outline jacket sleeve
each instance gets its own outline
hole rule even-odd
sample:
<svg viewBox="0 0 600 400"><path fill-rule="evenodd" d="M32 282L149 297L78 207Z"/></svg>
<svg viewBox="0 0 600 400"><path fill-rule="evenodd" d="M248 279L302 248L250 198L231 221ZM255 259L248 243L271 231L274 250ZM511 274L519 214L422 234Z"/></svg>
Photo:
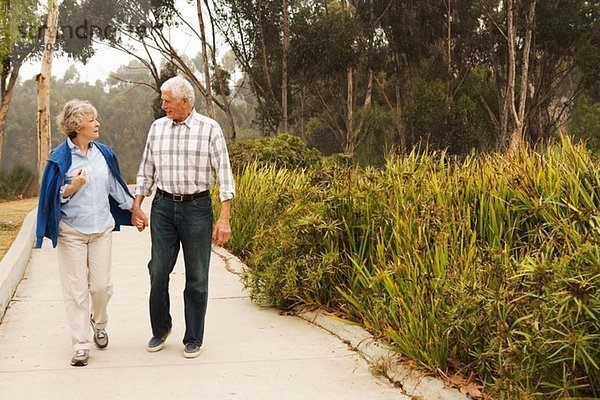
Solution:
<svg viewBox="0 0 600 400"><path fill-rule="evenodd" d="M115 221L115 231L119 231L121 225L125 225L132 226L131 219L132 215L130 210L125 210L120 208L119 203L113 196L109 196L110 211ZM121 175L117 157L113 151L107 147L103 145L104 154L112 174L118 183L123 189L126 195L127 196L133 199L133 196L129 190Z"/></svg>
<svg viewBox="0 0 600 400"><path fill-rule="evenodd" d="M46 235L46 229L48 221L48 218L52 218L52 213L50 212L53 207L52 201L54 197L52 193L53 182L57 173L55 164L47 163L43 173L38 202L36 230L36 239L35 248L41 248L42 246L43 239Z"/></svg>

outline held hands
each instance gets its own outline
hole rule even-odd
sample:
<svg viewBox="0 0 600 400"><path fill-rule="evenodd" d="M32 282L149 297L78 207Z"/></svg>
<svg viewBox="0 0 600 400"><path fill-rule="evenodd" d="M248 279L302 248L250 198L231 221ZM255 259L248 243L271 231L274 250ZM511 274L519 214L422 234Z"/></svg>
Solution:
<svg viewBox="0 0 600 400"><path fill-rule="evenodd" d="M148 219L147 215L143 212L139 206L134 205L131 211L132 212L132 216L131 221L133 226L137 228L139 232L142 232L148 225Z"/></svg>

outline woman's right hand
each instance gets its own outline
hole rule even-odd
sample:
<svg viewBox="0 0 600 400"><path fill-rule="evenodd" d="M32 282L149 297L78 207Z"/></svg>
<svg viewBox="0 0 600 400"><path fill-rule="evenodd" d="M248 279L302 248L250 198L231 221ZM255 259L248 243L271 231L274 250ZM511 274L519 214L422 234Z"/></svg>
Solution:
<svg viewBox="0 0 600 400"><path fill-rule="evenodd" d="M80 168L72 179L73 192L77 191L79 189L87 183L87 174L86 170L82 168L81 170Z"/></svg>
<svg viewBox="0 0 600 400"><path fill-rule="evenodd" d="M87 183L87 172L83 169L79 169L73 177L70 184L66 188L63 194L63 198L67 198L74 194L78 190Z"/></svg>

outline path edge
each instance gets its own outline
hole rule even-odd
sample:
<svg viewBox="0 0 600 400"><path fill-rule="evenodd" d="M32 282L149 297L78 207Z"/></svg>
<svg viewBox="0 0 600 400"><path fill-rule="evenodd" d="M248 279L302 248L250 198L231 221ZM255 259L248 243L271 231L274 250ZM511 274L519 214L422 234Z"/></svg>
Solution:
<svg viewBox="0 0 600 400"><path fill-rule="evenodd" d="M1 323L5 313L11 302L16 289L24 275L27 266L32 253L34 243L37 209L36 207L26 216L21 226L18 234L8 251L0 262L0 323Z"/></svg>

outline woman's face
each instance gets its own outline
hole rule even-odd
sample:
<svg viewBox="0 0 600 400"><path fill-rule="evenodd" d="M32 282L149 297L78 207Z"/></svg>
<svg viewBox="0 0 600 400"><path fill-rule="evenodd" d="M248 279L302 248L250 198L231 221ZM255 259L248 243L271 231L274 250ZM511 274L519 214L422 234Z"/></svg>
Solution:
<svg viewBox="0 0 600 400"><path fill-rule="evenodd" d="M83 139L87 141L91 141L96 140L99 136L99 128L100 124L97 119L97 117L93 114L89 114L84 116L83 120L83 124L81 128L77 132L77 136L79 139Z"/></svg>

